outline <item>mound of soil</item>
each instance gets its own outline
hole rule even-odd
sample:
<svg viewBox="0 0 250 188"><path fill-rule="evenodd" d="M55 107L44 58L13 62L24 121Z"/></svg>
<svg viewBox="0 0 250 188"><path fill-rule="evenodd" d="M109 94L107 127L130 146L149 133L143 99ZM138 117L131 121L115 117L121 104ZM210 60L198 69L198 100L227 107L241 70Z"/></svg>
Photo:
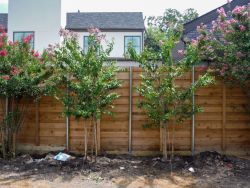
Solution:
<svg viewBox="0 0 250 188"><path fill-rule="evenodd" d="M163 162L160 157L153 158L151 157L135 157L127 155L121 155L117 156L111 155L97 157L96 162L94 163L85 163L82 156L72 156L68 161L64 162L54 160L55 153L50 153L43 155L30 155L26 154L20 155L15 159L11 160L4 160L0 158L0 183L9 180L13 180L18 181L23 179L23 178L35 180L45 180L49 182L52 182L59 177L65 181L71 181L77 178L82 181L89 180L99 183L101 186L103 182L113 182L112 187L127 187L135 180L142 178L144 182L160 181L155 185L162 184L162 181L174 182L176 186L181 185L184 187L223 187L227 188L242 187L250 187L250 160L238 158L233 156L228 156L222 155L216 152L203 152L192 157L176 156L174 158L171 162ZM173 181L173 177L180 177L176 179ZM188 179L188 183L184 182Z"/></svg>

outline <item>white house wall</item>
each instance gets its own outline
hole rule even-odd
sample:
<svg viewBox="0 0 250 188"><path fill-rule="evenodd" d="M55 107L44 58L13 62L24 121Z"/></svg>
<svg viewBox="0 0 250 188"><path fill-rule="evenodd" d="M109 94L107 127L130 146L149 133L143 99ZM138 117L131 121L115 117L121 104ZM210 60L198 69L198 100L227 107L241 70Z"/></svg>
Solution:
<svg viewBox="0 0 250 188"><path fill-rule="evenodd" d="M41 52L44 48L47 48L48 44L60 43L59 31L61 27L61 0L9 0L8 21L8 34L11 40L13 40L13 32L28 31L34 31L35 39L34 43L35 49Z"/></svg>
<svg viewBox="0 0 250 188"><path fill-rule="evenodd" d="M104 32L100 33L103 34L106 36L105 39L106 41L110 41L114 40L114 45L113 50L111 53L110 57L119 58L123 58L124 56L124 37L127 36L140 36L141 38L141 49L143 46L143 36L142 32L122 32L118 31L120 32ZM78 32L79 38L79 42L82 48L83 48L83 44L84 36L88 36L90 34L87 32ZM107 44L104 40L102 43L105 48L107 45Z"/></svg>

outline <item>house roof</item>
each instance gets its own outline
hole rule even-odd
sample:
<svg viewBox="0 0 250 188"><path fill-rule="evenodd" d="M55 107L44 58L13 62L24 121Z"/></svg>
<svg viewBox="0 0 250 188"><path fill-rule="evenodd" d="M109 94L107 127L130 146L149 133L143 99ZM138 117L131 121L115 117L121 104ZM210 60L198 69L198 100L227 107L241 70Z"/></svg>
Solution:
<svg viewBox="0 0 250 188"><path fill-rule="evenodd" d="M67 17L66 26L67 29L78 30L86 30L91 27L95 27L100 29L103 30L144 30L145 28L144 24L143 15L141 12L92 12L86 13L88 12L80 13L82 12L77 12L75 13L67 13Z"/></svg>
<svg viewBox="0 0 250 188"><path fill-rule="evenodd" d="M6 13L0 13L0 26L3 26L7 31L8 23L8 14Z"/></svg>
<svg viewBox="0 0 250 188"><path fill-rule="evenodd" d="M223 5L222 6L217 8L195 19L189 22L184 25L184 35L192 31L196 31L197 26L201 25L201 23L206 24L208 24L212 22L212 21L217 19L218 17L217 9L221 8L223 7L225 10L225 12L229 12L228 11L233 9L237 6L241 6L246 5L249 3L250 3L250 0L233 0L230 4L230 6L228 3Z"/></svg>

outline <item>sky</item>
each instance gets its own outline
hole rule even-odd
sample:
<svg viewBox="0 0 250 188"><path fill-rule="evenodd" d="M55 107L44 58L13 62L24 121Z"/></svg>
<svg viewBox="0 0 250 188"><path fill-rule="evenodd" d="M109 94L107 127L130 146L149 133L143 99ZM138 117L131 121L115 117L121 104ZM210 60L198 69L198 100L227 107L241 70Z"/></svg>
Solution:
<svg viewBox="0 0 250 188"><path fill-rule="evenodd" d="M182 12L183 11L189 8L193 8L197 10L200 16L226 3L228 0L62 0L62 15L64 15L68 12L75 12L79 10L82 12L101 12L99 11L106 12L120 12L118 11L127 12L143 12L144 16L155 16L162 15L165 9L169 8L173 8L178 10ZM0 13L6 12L8 11L7 6L8 0L0 0Z"/></svg>

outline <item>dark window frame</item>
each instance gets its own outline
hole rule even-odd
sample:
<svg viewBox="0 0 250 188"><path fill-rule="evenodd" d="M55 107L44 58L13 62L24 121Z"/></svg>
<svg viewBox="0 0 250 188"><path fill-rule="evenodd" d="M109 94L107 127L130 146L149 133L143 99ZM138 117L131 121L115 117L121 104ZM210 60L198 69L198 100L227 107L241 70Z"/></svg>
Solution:
<svg viewBox="0 0 250 188"><path fill-rule="evenodd" d="M28 33L29 33L33 35L33 40L32 45L34 45L30 47L34 47L31 49L35 49L35 31L14 31L13 34L13 42L18 41L16 40L15 39L15 34L18 33L25 33L23 34Z"/></svg>
<svg viewBox="0 0 250 188"><path fill-rule="evenodd" d="M127 50L126 52L126 47L129 47L127 46L126 45L126 37L133 37L131 38L135 37L139 37L140 43L140 47L139 45L140 48L139 53L143 52L142 51L142 36L138 35L125 35L124 38L124 54L126 54Z"/></svg>

